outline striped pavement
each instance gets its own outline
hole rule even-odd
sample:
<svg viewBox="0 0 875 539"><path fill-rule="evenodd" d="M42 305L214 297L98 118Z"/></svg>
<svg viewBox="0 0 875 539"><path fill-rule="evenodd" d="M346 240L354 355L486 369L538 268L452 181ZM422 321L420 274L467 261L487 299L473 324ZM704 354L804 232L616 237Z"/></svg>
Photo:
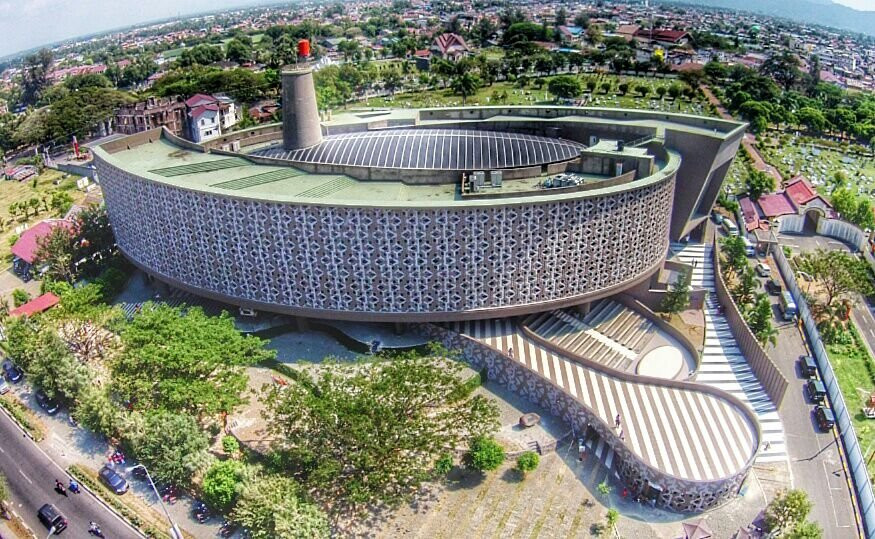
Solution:
<svg viewBox="0 0 875 539"><path fill-rule="evenodd" d="M757 415L761 428L762 446L756 462L761 463L783 461L788 458L783 426L777 410L763 389L735 341L725 317L718 310L719 305L712 293L706 300L705 311L705 343L701 365L694 381L716 387L732 394L750 407ZM692 273L691 283L693 287L703 288L711 292L715 290L712 245L672 243L671 250L677 259L686 263L697 261Z"/></svg>
<svg viewBox="0 0 875 539"><path fill-rule="evenodd" d="M625 443L641 460L669 475L685 479L710 480L730 476L742 469L756 449L755 428L744 414L731 403L718 397L694 390L674 388L648 383L635 383L590 369L571 359L555 353L524 335L510 318L451 323L449 328L509 356L527 368L536 372L584 404L608 425L614 425L615 415L620 414Z"/></svg>

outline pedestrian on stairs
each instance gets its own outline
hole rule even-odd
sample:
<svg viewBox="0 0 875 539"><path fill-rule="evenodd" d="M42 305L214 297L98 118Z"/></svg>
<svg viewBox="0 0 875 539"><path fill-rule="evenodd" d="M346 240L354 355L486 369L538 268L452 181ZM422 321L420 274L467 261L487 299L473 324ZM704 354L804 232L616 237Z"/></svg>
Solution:
<svg viewBox="0 0 875 539"><path fill-rule="evenodd" d="M621 421L620 414L617 414L615 418L615 429L619 428L621 424Z"/></svg>

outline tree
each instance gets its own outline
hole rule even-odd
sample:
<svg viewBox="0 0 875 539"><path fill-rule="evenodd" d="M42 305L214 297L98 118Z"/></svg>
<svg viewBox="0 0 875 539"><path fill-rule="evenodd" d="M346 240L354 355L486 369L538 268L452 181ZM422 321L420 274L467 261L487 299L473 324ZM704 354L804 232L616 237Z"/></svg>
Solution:
<svg viewBox="0 0 875 539"><path fill-rule="evenodd" d="M29 55L24 59L23 66L21 86L22 91L21 96L21 102L26 105L35 105L40 99L44 91L50 84L48 78L50 68L53 60L53 56L51 51L47 49L43 49L33 54Z"/></svg>
<svg viewBox="0 0 875 539"><path fill-rule="evenodd" d="M479 472L491 471L496 469L505 461L505 452L502 446L491 437L483 436L477 436L471 440L468 451L465 456L466 467Z"/></svg>
<svg viewBox="0 0 875 539"><path fill-rule="evenodd" d="M251 47L247 45L239 39L235 38L229 41L226 46L226 50L225 54L228 60L241 63L251 60L252 55L252 51Z"/></svg>
<svg viewBox="0 0 875 539"><path fill-rule="evenodd" d="M560 75L548 81L548 91L560 99L570 99L579 96L582 92L580 81L576 77L568 75Z"/></svg>
<svg viewBox="0 0 875 539"><path fill-rule="evenodd" d="M776 181L773 176L763 171L757 170L751 170L746 179L745 182L749 198L754 201L758 200L761 196L774 190L776 186Z"/></svg>
<svg viewBox="0 0 875 539"><path fill-rule="evenodd" d="M671 284L662 301L660 307L662 311L671 314L677 314L689 307L690 296L691 270L682 270L674 282Z"/></svg>
<svg viewBox="0 0 875 539"><path fill-rule="evenodd" d="M185 414L162 411L146 413L142 428L126 434L125 443L133 455L150 470L150 474L158 481L184 486L189 485L193 476L205 465L209 458L209 440L193 417Z"/></svg>
<svg viewBox="0 0 875 539"><path fill-rule="evenodd" d="M489 44L489 40L496 34L496 28L492 21L489 17L481 17L475 26L472 30L472 34L475 42L481 47L485 47Z"/></svg>
<svg viewBox="0 0 875 539"><path fill-rule="evenodd" d="M217 461L207 470L203 480L203 491L204 501L211 507L226 513L234 505L242 479L243 465L239 462L232 460L228 461Z"/></svg>
<svg viewBox="0 0 875 539"><path fill-rule="evenodd" d="M647 96L650 92L650 88L647 84L640 83L635 86L635 91L640 94L642 98Z"/></svg>
<svg viewBox="0 0 875 539"><path fill-rule="evenodd" d="M763 345L769 343L776 345L777 330L772 326L772 308L770 302L765 294L758 294L754 306L747 314L745 319L747 324L758 341Z"/></svg>
<svg viewBox="0 0 875 539"><path fill-rule="evenodd" d="M796 259L799 269L811 275L818 283L822 291L826 296L824 304L831 305L837 300L851 297L856 294L865 296L871 294L873 289L869 276L868 264L848 252L840 251L819 249L813 252L807 252L800 255Z"/></svg>
<svg viewBox="0 0 875 539"><path fill-rule="evenodd" d="M34 267L45 267L44 276L57 281L72 282L75 276L74 265L74 253L75 247L73 242L74 232L64 224L56 224L47 235L38 239Z"/></svg>
<svg viewBox="0 0 875 539"><path fill-rule="evenodd" d="M256 337L241 335L234 326L233 318L224 311L221 316L207 316L200 307L186 308L147 304L122 330L121 339L124 349L111 364L115 388L124 399L135 403L139 409L161 409L189 412L200 417L230 412L245 400L242 395L247 383L245 367L274 357L274 353L264 349L264 341Z"/></svg>
<svg viewBox="0 0 875 539"><path fill-rule="evenodd" d="M315 505L304 500L298 486L292 479L276 475L258 475L244 482L236 505L230 516L232 520L247 529L252 539L317 539L330 537L330 530L327 516Z"/></svg>
<svg viewBox="0 0 875 539"><path fill-rule="evenodd" d="M815 522L806 521L798 524L785 536L789 539L821 539L823 535L823 529Z"/></svg>
<svg viewBox="0 0 875 539"><path fill-rule="evenodd" d="M670 85L668 89L668 93L671 98L676 100L681 94L684 88L679 84L675 83Z"/></svg>
<svg viewBox="0 0 875 539"><path fill-rule="evenodd" d="M480 83L479 78L469 72L465 72L458 75L452 80L451 87L454 93L462 96L463 105L465 104L468 97L474 94L479 87Z"/></svg>
<svg viewBox="0 0 875 539"><path fill-rule="evenodd" d="M662 100L667 92L667 88L663 86L659 86L656 88L656 92L661 101Z"/></svg>
<svg viewBox="0 0 875 539"><path fill-rule="evenodd" d="M587 90L591 93L596 89L597 83L594 79L588 79L586 83Z"/></svg>
<svg viewBox="0 0 875 539"><path fill-rule="evenodd" d="M755 294L760 285L759 281L755 273L748 265L744 265L741 270L737 275L737 280L732 289L732 295L738 305L743 309L753 305L756 298Z"/></svg>
<svg viewBox="0 0 875 539"><path fill-rule="evenodd" d="M773 532L788 532L805 521L812 508L812 504L805 491L797 489L779 492L766 508L765 521L766 530Z"/></svg>
<svg viewBox="0 0 875 539"><path fill-rule="evenodd" d="M612 88L612 84L610 81L606 81L601 84L601 89L605 94L609 93Z"/></svg>
<svg viewBox="0 0 875 539"><path fill-rule="evenodd" d="M626 95L628 91L630 86L628 82L621 82L618 86L618 90L620 94L625 96Z"/></svg>
<svg viewBox="0 0 875 539"><path fill-rule="evenodd" d="M394 95L395 90L401 86L404 79L398 69L393 67L386 70L382 75L384 88L389 91L391 95Z"/></svg>
<svg viewBox="0 0 875 539"><path fill-rule="evenodd" d="M620 514L616 509L612 508L607 511L606 517L606 521L605 523L606 533L610 535L614 530L619 522Z"/></svg>
<svg viewBox="0 0 875 539"><path fill-rule="evenodd" d="M433 476L433 464L440 455L471 437L487 434L497 429L498 410L493 402L481 396L468 396L470 388L460 376L461 364L449 360L404 356L390 361L367 364L348 369L327 369L317 374L299 371L295 382L282 389L273 388L263 399L268 427L275 440L273 448L285 467L320 497L330 501L338 512L353 510L361 504L379 503L393 505L406 499Z"/></svg>
<svg viewBox="0 0 875 539"><path fill-rule="evenodd" d="M762 73L771 77L786 90L790 90L801 78L801 72L799 68L800 62L798 58L792 52L784 51L773 55L764 62L761 68Z"/></svg>
<svg viewBox="0 0 875 539"><path fill-rule="evenodd" d="M723 271L730 271L739 276L748 266L744 240L739 236L726 236L721 242L722 253L726 258L727 264Z"/></svg>
<svg viewBox="0 0 875 539"><path fill-rule="evenodd" d="M529 472L534 470L538 467L539 461L539 455L532 451L526 451L519 456L516 463L516 469L524 476Z"/></svg>

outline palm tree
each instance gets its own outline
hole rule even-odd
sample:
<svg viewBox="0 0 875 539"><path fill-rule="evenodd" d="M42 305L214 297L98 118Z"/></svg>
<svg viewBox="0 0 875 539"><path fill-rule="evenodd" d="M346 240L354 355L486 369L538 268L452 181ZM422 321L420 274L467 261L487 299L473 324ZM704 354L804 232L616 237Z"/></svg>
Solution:
<svg viewBox="0 0 875 539"><path fill-rule="evenodd" d="M463 104L465 104L468 97L476 92L479 86L479 81L477 77L468 72L465 72L453 79L451 86L453 92L462 96Z"/></svg>

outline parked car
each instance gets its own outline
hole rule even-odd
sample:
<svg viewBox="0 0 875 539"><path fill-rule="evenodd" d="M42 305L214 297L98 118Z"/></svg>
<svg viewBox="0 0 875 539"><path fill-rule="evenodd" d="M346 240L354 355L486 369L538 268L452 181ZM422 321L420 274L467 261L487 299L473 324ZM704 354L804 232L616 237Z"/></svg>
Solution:
<svg viewBox="0 0 875 539"><path fill-rule="evenodd" d="M812 403L819 404L823 403L826 393L825 385L819 380L812 380L807 381L806 387L806 391L809 399Z"/></svg>
<svg viewBox="0 0 875 539"><path fill-rule="evenodd" d="M3 364L3 372L4 376L9 382L16 383L20 381L23 377L23 371L11 362L12 361L8 361Z"/></svg>
<svg viewBox="0 0 875 539"><path fill-rule="evenodd" d="M789 291L783 291L781 294L779 308L782 314L783 320L788 321L794 320L798 313L797 307Z"/></svg>
<svg viewBox="0 0 875 539"><path fill-rule="evenodd" d="M128 482L117 472L108 466L105 465L99 470L98 474L101 481L104 485L116 494L121 495L128 491Z"/></svg>
<svg viewBox="0 0 875 539"><path fill-rule="evenodd" d="M817 378L817 368L816 363L813 357L805 355L799 357L800 371L804 377L809 378Z"/></svg>
<svg viewBox="0 0 875 539"><path fill-rule="evenodd" d="M779 295L782 293L783 289L781 282L776 277L772 277L765 283L765 287L768 293L772 295Z"/></svg>
<svg viewBox="0 0 875 539"><path fill-rule="evenodd" d="M53 415L57 413L59 409L59 404L53 399L49 397L44 391L40 389L36 392L35 397L36 401L45 412L49 415Z"/></svg>
<svg viewBox="0 0 875 539"><path fill-rule="evenodd" d="M7 393L10 389L9 385L4 379L0 379L0 395Z"/></svg>
<svg viewBox="0 0 875 539"><path fill-rule="evenodd" d="M815 418L820 429L825 432L831 430L835 423L835 418L833 412L829 409L823 406L817 405L814 409Z"/></svg>
<svg viewBox="0 0 875 539"><path fill-rule="evenodd" d="M763 262L756 263L755 269L756 273L761 277L767 277L765 278L771 277L771 268Z"/></svg>
<svg viewBox="0 0 875 539"><path fill-rule="evenodd" d="M54 534L58 534L66 528L68 523L67 519L62 515L54 505L50 504L44 504L38 511L38 518L47 529L54 529Z"/></svg>
<svg viewBox="0 0 875 539"><path fill-rule="evenodd" d="M739 230L735 223L728 218L724 218L722 222L722 226L725 232L730 236L739 236Z"/></svg>
<svg viewBox="0 0 875 539"><path fill-rule="evenodd" d="M745 253L747 257L754 257L756 253L754 244L746 237L742 237L743 245L744 243Z"/></svg>

